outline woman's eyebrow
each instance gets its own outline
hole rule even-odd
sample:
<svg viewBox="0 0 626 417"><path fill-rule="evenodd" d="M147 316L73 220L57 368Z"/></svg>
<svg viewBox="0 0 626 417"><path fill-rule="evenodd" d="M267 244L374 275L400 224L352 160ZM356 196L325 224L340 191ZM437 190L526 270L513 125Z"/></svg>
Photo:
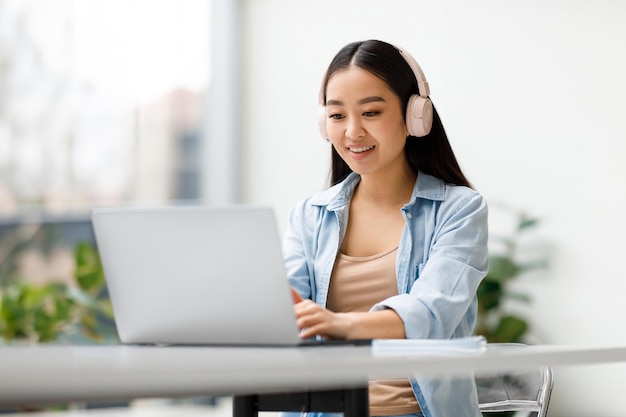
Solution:
<svg viewBox="0 0 626 417"><path fill-rule="evenodd" d="M365 104L373 102L383 102L387 101L383 98L379 96L371 96L369 97L364 98L360 100L359 99L359 104Z"/></svg>
<svg viewBox="0 0 626 417"><path fill-rule="evenodd" d="M359 100L358 104L360 104L360 105L369 103L374 102L383 102L387 101L383 98L379 96L369 96ZM333 99L329 99L326 103L327 106L333 105L342 106L345 104L342 101Z"/></svg>

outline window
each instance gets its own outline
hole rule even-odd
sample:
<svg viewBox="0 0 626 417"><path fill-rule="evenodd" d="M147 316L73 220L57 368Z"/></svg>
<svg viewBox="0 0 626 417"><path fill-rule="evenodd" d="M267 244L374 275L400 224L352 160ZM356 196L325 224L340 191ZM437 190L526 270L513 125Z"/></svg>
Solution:
<svg viewBox="0 0 626 417"><path fill-rule="evenodd" d="M30 207L40 208L48 212L80 211L93 205L139 202L157 203L198 197L200 176L199 151L202 136L203 114L211 73L211 0L98 0L82 1L60 0L6 0L0 3L0 215L11 215Z"/></svg>
<svg viewBox="0 0 626 417"><path fill-rule="evenodd" d="M204 127L220 124L204 120L212 69L212 36L217 26L221 31L236 30L229 19L223 19L224 27L214 25L216 14L232 12L227 0L0 0L0 292L17 279L37 283L60 281L73 285L74 249L79 241L94 242L88 210L95 206L135 203L157 204L203 198L201 166L213 165L223 170L220 164L200 164ZM232 65L229 60L219 59L221 65ZM233 42L221 34L220 42ZM236 56L236 48L229 48L231 54ZM224 95L233 96L229 89Z"/></svg>

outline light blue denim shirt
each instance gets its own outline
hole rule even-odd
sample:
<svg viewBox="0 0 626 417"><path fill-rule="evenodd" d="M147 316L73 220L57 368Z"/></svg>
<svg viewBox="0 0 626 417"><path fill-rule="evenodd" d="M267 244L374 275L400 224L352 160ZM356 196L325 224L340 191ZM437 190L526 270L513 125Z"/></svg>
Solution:
<svg viewBox="0 0 626 417"><path fill-rule="evenodd" d="M479 193L466 187L447 184L438 178L419 172L410 201L401 209L405 224L398 249L396 263L398 295L390 297L374 305L372 312L390 307L403 319L406 338L443 339L471 336L476 320L477 304L476 291L488 268L487 234L487 204ZM326 307L331 274L347 225L350 201L360 177L352 172L343 182L300 201L291 211L283 244L286 270L291 284L304 298L309 298ZM411 381L417 399L426 417L480 417L473 378L423 378L419 376Z"/></svg>

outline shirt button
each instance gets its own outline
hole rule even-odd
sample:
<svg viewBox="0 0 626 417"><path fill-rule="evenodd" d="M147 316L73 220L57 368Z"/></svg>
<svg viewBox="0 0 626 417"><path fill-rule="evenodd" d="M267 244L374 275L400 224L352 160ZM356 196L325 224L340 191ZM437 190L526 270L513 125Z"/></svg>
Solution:
<svg viewBox="0 0 626 417"><path fill-rule="evenodd" d="M412 219L412 214L411 213L407 213L407 217L408 219Z"/></svg>

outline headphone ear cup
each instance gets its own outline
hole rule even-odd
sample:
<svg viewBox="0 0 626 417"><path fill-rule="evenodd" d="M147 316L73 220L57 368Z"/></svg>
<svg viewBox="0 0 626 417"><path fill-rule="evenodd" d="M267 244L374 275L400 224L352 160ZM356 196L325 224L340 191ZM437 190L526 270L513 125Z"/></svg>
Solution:
<svg viewBox="0 0 626 417"><path fill-rule="evenodd" d="M428 98L415 94L409 98L406 115L406 124L409 135L417 137L422 137L429 134L432 126L433 112L432 103L429 98Z"/></svg>
<svg viewBox="0 0 626 417"><path fill-rule="evenodd" d="M329 141L327 133L326 124L327 116L325 106L320 106L320 108L318 112L318 126L321 136L327 141Z"/></svg>

